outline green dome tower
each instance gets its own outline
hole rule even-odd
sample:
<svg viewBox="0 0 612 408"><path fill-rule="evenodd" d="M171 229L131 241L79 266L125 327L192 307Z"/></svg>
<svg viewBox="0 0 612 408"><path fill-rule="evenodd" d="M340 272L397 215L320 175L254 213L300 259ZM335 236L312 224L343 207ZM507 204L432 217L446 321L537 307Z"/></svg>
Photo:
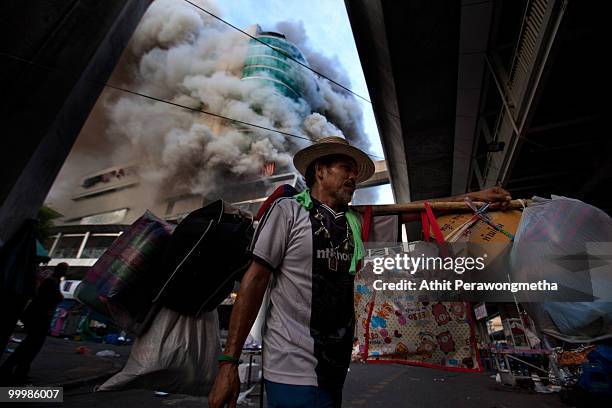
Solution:
<svg viewBox="0 0 612 408"><path fill-rule="evenodd" d="M295 100L302 98L303 92L302 88L304 67L294 61L298 61L303 64L307 63L300 50L280 33L258 30L256 37L258 41L251 39L244 64L242 75L242 80L257 81L268 86L272 86L282 94Z"/></svg>

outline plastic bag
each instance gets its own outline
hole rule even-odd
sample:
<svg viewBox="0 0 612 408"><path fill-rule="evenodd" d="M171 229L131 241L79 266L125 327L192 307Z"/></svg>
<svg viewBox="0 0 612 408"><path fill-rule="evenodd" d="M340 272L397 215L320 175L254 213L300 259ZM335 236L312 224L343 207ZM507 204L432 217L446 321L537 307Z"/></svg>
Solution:
<svg viewBox="0 0 612 408"><path fill-rule="evenodd" d="M567 288L583 294L592 294L596 300L591 302L558 302L552 301L536 302L540 299L533 299L533 303L523 303L539 329L544 333L567 342L581 342L599 340L612 337L612 264L604 261L612 246L612 219L602 211L578 200L552 195L552 199L534 198L534 203L524 210L511 254L512 277L514 281L535 281L551 276Z"/></svg>
<svg viewBox="0 0 612 408"><path fill-rule="evenodd" d="M123 370L98 387L96 391L109 391L130 388L142 388L159 391L197 395L206 395L211 388L218 369L216 358L221 352L217 311L202 313L199 318L182 315L164 307L158 314L148 331L143 335L137 338L131 350L130 356Z"/></svg>

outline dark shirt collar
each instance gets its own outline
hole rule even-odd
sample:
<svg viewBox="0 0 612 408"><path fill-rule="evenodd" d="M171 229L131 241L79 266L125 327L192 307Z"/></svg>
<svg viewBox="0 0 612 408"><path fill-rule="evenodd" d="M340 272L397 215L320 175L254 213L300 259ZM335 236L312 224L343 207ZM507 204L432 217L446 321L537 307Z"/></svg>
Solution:
<svg viewBox="0 0 612 408"><path fill-rule="evenodd" d="M342 211L335 211L330 207L325 204L314 198L312 198L312 200L315 205L324 209L329 213L335 218L337 218L343 216L348 208L348 205L343 206L341 210Z"/></svg>

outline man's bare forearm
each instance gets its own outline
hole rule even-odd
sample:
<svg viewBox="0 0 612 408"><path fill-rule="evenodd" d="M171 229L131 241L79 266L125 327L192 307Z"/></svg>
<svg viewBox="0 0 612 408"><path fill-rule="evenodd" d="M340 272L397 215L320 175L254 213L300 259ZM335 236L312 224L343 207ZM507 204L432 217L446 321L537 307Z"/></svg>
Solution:
<svg viewBox="0 0 612 408"><path fill-rule="evenodd" d="M263 297L265 293L271 272L269 268L255 261L253 261L242 279L239 291L231 313L229 328L228 333L228 337L224 352L237 358L240 356L246 338L255 320L261 305Z"/></svg>

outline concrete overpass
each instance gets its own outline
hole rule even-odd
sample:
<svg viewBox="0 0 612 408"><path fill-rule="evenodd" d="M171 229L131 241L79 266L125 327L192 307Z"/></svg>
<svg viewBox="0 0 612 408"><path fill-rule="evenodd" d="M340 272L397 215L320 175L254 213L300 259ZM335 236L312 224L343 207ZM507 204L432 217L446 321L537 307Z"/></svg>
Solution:
<svg viewBox="0 0 612 408"><path fill-rule="evenodd" d="M373 0L345 0L375 112L394 192L398 201L416 200L444 196L501 184L518 197L555 194L577 197L611 213L612 201L606 191L612 175L612 143L604 129L602 100L607 99L602 87L606 78L601 57L607 47L605 14L592 2L569 0L467 0L441 3L422 0L391 1Z"/></svg>

